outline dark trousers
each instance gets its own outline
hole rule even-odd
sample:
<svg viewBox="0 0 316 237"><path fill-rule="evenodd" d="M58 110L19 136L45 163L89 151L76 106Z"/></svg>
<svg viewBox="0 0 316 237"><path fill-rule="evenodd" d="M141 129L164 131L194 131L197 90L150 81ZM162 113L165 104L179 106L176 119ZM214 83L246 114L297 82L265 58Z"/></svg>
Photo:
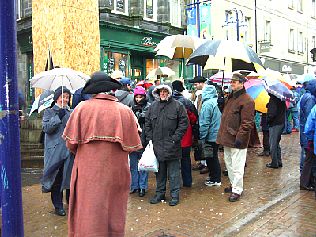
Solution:
<svg viewBox="0 0 316 237"><path fill-rule="evenodd" d="M63 193L61 189L61 186L63 178L63 165L59 170L54 183L51 190L51 199L55 209L63 209ZM69 203L69 199L70 191L69 189L66 189L66 197L67 203Z"/></svg>
<svg viewBox="0 0 316 237"><path fill-rule="evenodd" d="M310 148L306 150L306 157L304 162L303 167L300 178L300 186L307 188L308 188L315 185L314 182L314 176L312 172L314 160L316 160L313 147L308 147Z"/></svg>
<svg viewBox="0 0 316 237"><path fill-rule="evenodd" d="M179 159L174 159L176 160L170 160L159 162L159 169L157 173L156 174L156 195L160 196L161 197L165 195L166 191L166 186L167 178L169 179L170 193L171 197L174 198L179 199L180 185L181 182L180 177L180 163Z"/></svg>
<svg viewBox="0 0 316 237"><path fill-rule="evenodd" d="M268 151L268 152L270 151L269 136L269 130L264 130L262 131L263 133L263 145L264 151Z"/></svg>
<svg viewBox="0 0 316 237"><path fill-rule="evenodd" d="M191 187L192 185L191 160L190 155L191 147L183 147L182 150L181 168L181 172L183 184L183 186L187 187Z"/></svg>
<svg viewBox="0 0 316 237"><path fill-rule="evenodd" d="M205 144L204 148L204 152L206 160L207 166L209 169L209 173L210 181L213 182L221 182L221 168L218 157L218 149L219 145L214 142L209 142Z"/></svg>
<svg viewBox="0 0 316 237"><path fill-rule="evenodd" d="M271 164L274 166L279 166L277 165L282 164L281 153L281 149L280 145L281 137L284 127L284 125L282 124L280 125L276 125L269 128L269 136L270 152L272 160Z"/></svg>

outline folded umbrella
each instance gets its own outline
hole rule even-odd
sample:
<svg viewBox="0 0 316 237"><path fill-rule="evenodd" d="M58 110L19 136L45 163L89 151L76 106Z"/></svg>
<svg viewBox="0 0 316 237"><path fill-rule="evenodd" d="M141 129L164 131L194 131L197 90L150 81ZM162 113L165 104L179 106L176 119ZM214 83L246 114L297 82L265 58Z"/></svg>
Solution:
<svg viewBox="0 0 316 237"><path fill-rule="evenodd" d="M37 111L39 113L45 109L50 107L52 104L54 100L53 99L54 95L54 91L49 90L45 90L44 92L35 99L32 105L31 110L29 114L29 117L33 112Z"/></svg>

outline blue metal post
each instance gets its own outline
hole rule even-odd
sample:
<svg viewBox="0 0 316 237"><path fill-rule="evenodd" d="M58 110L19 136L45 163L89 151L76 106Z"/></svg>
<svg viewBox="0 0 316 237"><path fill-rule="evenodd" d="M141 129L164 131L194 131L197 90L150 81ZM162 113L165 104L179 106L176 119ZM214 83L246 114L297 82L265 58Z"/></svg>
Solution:
<svg viewBox="0 0 316 237"><path fill-rule="evenodd" d="M17 81L16 40L16 20L15 1L11 0L0 0L0 87L0 149L1 195L2 219L2 237L24 237L23 222L22 198L21 187L21 170L20 147L19 124L19 109L18 104Z"/></svg>

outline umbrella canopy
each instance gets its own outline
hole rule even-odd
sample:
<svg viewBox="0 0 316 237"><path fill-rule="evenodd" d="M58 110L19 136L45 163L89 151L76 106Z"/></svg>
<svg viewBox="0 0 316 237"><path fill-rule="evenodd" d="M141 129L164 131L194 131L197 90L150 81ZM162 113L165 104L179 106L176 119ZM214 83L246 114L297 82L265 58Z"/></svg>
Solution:
<svg viewBox="0 0 316 237"><path fill-rule="evenodd" d="M39 88L47 90L54 90L61 86L65 86L66 87L70 90L76 90L84 86L85 84L90 78L89 76L81 72L73 70L69 68L56 68L48 71L44 71L34 76L33 77L30 81L32 87Z"/></svg>
<svg viewBox="0 0 316 237"><path fill-rule="evenodd" d="M229 86L231 81L232 76L232 72L220 71L218 72L209 78L210 81L217 84L221 86L223 85L224 86Z"/></svg>
<svg viewBox="0 0 316 237"><path fill-rule="evenodd" d="M29 114L29 117L33 112L38 111L38 113L39 113L45 109L50 107L54 100L53 99L54 95L54 91L49 90L45 90L44 92L35 99L32 105L31 110Z"/></svg>
<svg viewBox="0 0 316 237"><path fill-rule="evenodd" d="M292 101L294 100L294 96L291 90L288 89L281 81L267 77L265 77L263 78L265 89L266 89L268 93L275 95L275 96L283 101Z"/></svg>
<svg viewBox="0 0 316 237"><path fill-rule="evenodd" d="M267 109L266 106L269 101L270 96L269 96L261 79L251 79L244 83L244 87L245 87L247 93L251 96L255 103L255 110L256 110L263 113L267 113Z"/></svg>
<svg viewBox="0 0 316 237"><path fill-rule="evenodd" d="M310 73L306 73L308 74L304 74L300 76L299 77L297 81L297 82L302 84L311 80L316 79L315 75Z"/></svg>
<svg viewBox="0 0 316 237"><path fill-rule="evenodd" d="M197 64L204 67L204 70L211 69L219 69L229 71L243 70L256 71L260 68L264 68L263 64L256 53L247 45L240 41L218 40L208 40L197 48L191 55L188 60L187 65Z"/></svg>
<svg viewBox="0 0 316 237"><path fill-rule="evenodd" d="M150 79L158 76L169 76L167 77L175 75L175 72L171 69L167 67L158 67L158 68L151 70L146 77L146 79Z"/></svg>
<svg viewBox="0 0 316 237"><path fill-rule="evenodd" d="M145 88L146 89L148 89L151 85L152 87L153 83L143 80L141 81L140 81L135 85L137 86L141 86Z"/></svg>
<svg viewBox="0 0 316 237"><path fill-rule="evenodd" d="M159 43L155 49L157 53L157 55L166 56L170 58L170 59L181 58L188 58L196 48L197 48L203 43L203 39L198 38L198 37L186 35L172 35L166 37Z"/></svg>

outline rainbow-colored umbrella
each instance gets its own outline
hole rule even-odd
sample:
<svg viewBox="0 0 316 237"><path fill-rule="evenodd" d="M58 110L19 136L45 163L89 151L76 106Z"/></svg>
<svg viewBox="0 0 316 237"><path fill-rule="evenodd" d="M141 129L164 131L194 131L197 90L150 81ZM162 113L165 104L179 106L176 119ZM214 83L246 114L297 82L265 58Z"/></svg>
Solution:
<svg viewBox="0 0 316 237"><path fill-rule="evenodd" d="M245 82L244 86L248 94L251 96L255 103L255 109L260 112L265 113L267 113L267 109L266 106L269 101L269 97L270 98L261 79L251 79L246 82Z"/></svg>

